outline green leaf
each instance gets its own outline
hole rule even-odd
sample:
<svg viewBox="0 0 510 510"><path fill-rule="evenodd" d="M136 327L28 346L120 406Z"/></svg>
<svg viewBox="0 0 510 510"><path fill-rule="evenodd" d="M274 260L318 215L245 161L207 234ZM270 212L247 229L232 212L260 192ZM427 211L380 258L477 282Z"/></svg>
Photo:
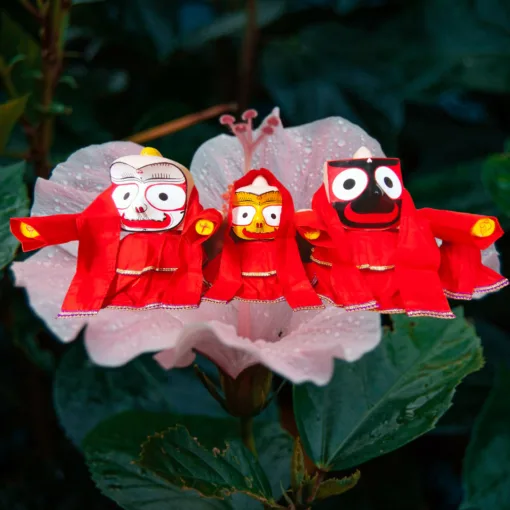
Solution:
<svg viewBox="0 0 510 510"><path fill-rule="evenodd" d="M173 510L181 508L188 510L226 510L232 508L229 502L202 498L192 491L183 491L142 468L135 462L138 458L141 444L151 435L185 420L188 426L194 426L189 420L209 420L204 417L186 418L168 414L160 414L144 412L126 412L103 422L90 433L83 443L86 459L94 481L102 492L126 510ZM217 425L226 425L220 420L212 421L211 428L213 434L218 434Z"/></svg>
<svg viewBox="0 0 510 510"><path fill-rule="evenodd" d="M460 508L464 510L505 510L510 508L510 485L508 481L510 477L510 429L509 425L510 407L510 400L507 395L510 387L510 371L502 368L498 373L494 387L481 412L474 427L471 440L467 449L463 469L465 494L463 502Z"/></svg>
<svg viewBox="0 0 510 510"><path fill-rule="evenodd" d="M5 103L0 105L0 153L4 150L8 142L12 130L19 119L25 110L29 96L25 94L25 96L10 100Z"/></svg>
<svg viewBox="0 0 510 510"><path fill-rule="evenodd" d="M169 398L170 390L165 372L151 358L139 358L120 368L105 368L95 365L88 357L82 345L78 342L66 352L57 370L54 388L54 399L56 411L61 424L72 441L78 446L87 433L103 420L122 411L136 409L155 411L171 411L172 407Z"/></svg>
<svg viewBox="0 0 510 510"><path fill-rule="evenodd" d="M188 500L193 500L193 504L198 505L196 494L191 491L182 491L164 482L160 478L140 469L134 462L139 456L140 446L149 436L166 429L179 423L184 425L194 437L198 437L201 444L210 449L218 446L220 441L239 440L239 422L231 417L215 418L207 416L189 416L165 413L160 414L141 411L130 411L115 416L99 424L83 441L83 446L91 472L96 483L103 493L125 508L134 509L167 509L163 502L169 497L168 508L180 508L171 506L178 497ZM264 422L255 425L255 437L260 464L271 480L273 494L280 495L280 481L285 488L289 482L289 471L292 442L290 436L275 422ZM235 496L235 506L247 510L255 503L255 508L260 508L260 504L241 494ZM195 508L231 508L225 503L217 501L213 502L200 499L207 506ZM149 505L150 500L154 506Z"/></svg>
<svg viewBox="0 0 510 510"><path fill-rule="evenodd" d="M394 316L394 331L387 331L379 347L355 363L337 361L335 373L329 385L323 388L308 383L294 388L294 405L296 420L305 450L319 468L325 470L349 468L398 448L433 428L439 418L450 407L455 388L462 378L481 367L483 360L480 342L473 328L463 317L462 310L457 310L457 320L417 319Z"/></svg>
<svg viewBox="0 0 510 510"><path fill-rule="evenodd" d="M240 492L265 503L271 503L272 497L270 484L262 468L250 451L237 440L226 444L226 448L221 452L217 446L211 450L201 445L196 438L193 438L185 427L179 424L175 427L150 437L148 441L143 445L139 464L152 474L161 478L171 485L178 486L185 490L193 490L205 497L223 498L232 494Z"/></svg>
<svg viewBox="0 0 510 510"><path fill-rule="evenodd" d="M507 215L510 215L510 154L496 154L489 157L484 163L482 169L482 175L484 183L489 192L501 211Z"/></svg>
<svg viewBox="0 0 510 510"><path fill-rule="evenodd" d="M321 483L317 492L316 497L317 500L321 500L340 495L355 487L359 480L361 475L360 471L356 470L352 475L344 477L340 479L334 478L329 479Z"/></svg>
<svg viewBox="0 0 510 510"><path fill-rule="evenodd" d="M80 342L76 342L68 350L63 357L56 373L54 388L54 400L58 417L67 434L76 445L80 444L85 435L103 420L123 411L132 410L142 410L168 412L179 414L197 414L213 417L226 417L226 413L210 396L199 380L192 368L176 369L166 372L149 356L142 356L121 367L113 368L100 367L91 361ZM204 369L209 370L210 366L200 358L199 361Z"/></svg>
<svg viewBox="0 0 510 510"><path fill-rule="evenodd" d="M8 166L0 167L0 188L2 191L0 202L0 269L4 268L13 258L19 244L15 237L11 234L9 223L10 218L18 216L26 216L28 213L28 199L26 187L23 182L23 178L26 170L26 166L25 161Z"/></svg>

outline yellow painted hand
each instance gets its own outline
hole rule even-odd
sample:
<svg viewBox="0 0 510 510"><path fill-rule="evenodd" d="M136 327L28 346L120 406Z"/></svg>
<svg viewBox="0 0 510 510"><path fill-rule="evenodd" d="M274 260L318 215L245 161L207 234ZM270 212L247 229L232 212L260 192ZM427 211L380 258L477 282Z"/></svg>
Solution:
<svg viewBox="0 0 510 510"><path fill-rule="evenodd" d="M40 236L40 234L32 227L26 223L25 222L21 222L20 227L20 231L23 236L27 238L35 238Z"/></svg>
<svg viewBox="0 0 510 510"><path fill-rule="evenodd" d="M206 236L211 234L213 232L214 228L214 224L212 221L203 219L205 220L200 220L196 222L195 228L196 232L200 235Z"/></svg>
<svg viewBox="0 0 510 510"><path fill-rule="evenodd" d="M305 239L314 240L320 237L320 231L318 230L311 230L304 232Z"/></svg>
<svg viewBox="0 0 510 510"><path fill-rule="evenodd" d="M489 218L482 218L475 223L471 230L473 236L482 238L487 237L493 234L495 230L496 226L495 221Z"/></svg>

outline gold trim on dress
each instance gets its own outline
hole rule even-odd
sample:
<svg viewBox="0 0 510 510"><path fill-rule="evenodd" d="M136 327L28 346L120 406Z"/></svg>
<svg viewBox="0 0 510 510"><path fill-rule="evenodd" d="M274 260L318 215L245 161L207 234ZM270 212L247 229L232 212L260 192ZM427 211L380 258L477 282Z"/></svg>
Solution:
<svg viewBox="0 0 510 510"><path fill-rule="evenodd" d="M170 305L162 303L154 303L152 304L146 305L142 307L126 306L122 306L110 305L105 307L105 309L111 309L131 311L145 311L157 309L170 309L174 310L181 309L196 309L200 305Z"/></svg>
<svg viewBox="0 0 510 510"><path fill-rule="evenodd" d="M360 265L355 266L361 270L367 269L375 271L384 271L392 269L396 268L395 267L395 265L381 266L376 266L368 264L364 264ZM320 260L311 255L310 259L314 262L320 265L331 267L333 263L329 262Z"/></svg>
<svg viewBox="0 0 510 510"><path fill-rule="evenodd" d="M368 269L374 271L384 271L392 269L396 268L395 267L395 265L381 266L375 266L368 264L364 264L356 266L359 269Z"/></svg>
<svg viewBox="0 0 510 510"><path fill-rule="evenodd" d="M159 272L173 272L177 270L177 268L159 268L155 266L147 266L141 270L137 270L123 269L117 268L116 271L117 274L128 275L140 275L146 272L152 271Z"/></svg>
<svg viewBox="0 0 510 510"><path fill-rule="evenodd" d="M263 272L242 272L241 274L242 276L251 277L264 277L273 276L277 274L277 270L271 270L273 271Z"/></svg>
<svg viewBox="0 0 510 510"><path fill-rule="evenodd" d="M331 267L332 265L332 263L320 260L316 258L312 255L311 254L310 258L313 262L317 263L317 264Z"/></svg>

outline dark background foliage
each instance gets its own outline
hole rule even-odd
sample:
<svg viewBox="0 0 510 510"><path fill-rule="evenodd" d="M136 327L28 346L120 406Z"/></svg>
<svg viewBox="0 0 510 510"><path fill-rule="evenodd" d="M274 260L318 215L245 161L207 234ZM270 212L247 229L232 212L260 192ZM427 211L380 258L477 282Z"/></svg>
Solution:
<svg viewBox="0 0 510 510"><path fill-rule="evenodd" d="M510 119L510 4L504 0L257 0L257 35L251 60L246 43L246 8L244 0L75 0L72 5L64 63L65 80L57 87L55 98L56 123L51 158L52 166L80 147L127 137L137 132L213 105L235 101L267 113L276 105L280 106L284 125L291 126L337 114L359 124L381 142L386 153L403 159L404 177L418 205L498 215L504 226L510 226L510 163L505 151ZM114 503L101 496L89 478L82 455L60 428L54 411L52 389L55 368L67 347L58 344L31 313L23 291L14 289L7 269L1 282L0 405L0 508L15 510L117 509ZM328 501L321 508L416 510L454 510L462 500L462 462L474 422L490 390L497 365L510 363L509 289L465 307L466 316L475 323L485 349L486 367L465 380L456 393L454 404L433 432L400 449L361 466L363 476L357 487L342 498L342 502ZM199 144L223 131L215 119L151 142L166 155L187 165ZM19 48L16 37L6 25L6 16L22 27L25 44L38 37L38 25L17 0L3 0L0 55L11 59ZM3 165L11 164L28 149L24 131L17 125L0 160ZM510 267L510 243L507 236L499 242L504 268ZM496 454L486 469L510 468ZM25 178L30 190L35 176L29 164ZM510 508L510 501L490 506L496 510ZM0 103L7 99L7 90L0 90ZM289 403L284 392L281 405Z"/></svg>

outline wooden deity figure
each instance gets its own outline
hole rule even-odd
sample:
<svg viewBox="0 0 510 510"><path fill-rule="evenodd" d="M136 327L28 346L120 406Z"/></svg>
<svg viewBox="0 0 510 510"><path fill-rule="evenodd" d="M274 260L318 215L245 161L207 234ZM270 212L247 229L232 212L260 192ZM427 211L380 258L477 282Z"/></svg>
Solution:
<svg viewBox="0 0 510 510"><path fill-rule="evenodd" d="M289 192L268 169L249 170L253 151L262 138L272 134L271 122L278 121L270 117L268 125L262 128L259 136L254 141L251 122L256 113L248 110L243 116L247 123L234 124L234 119L229 116L226 121L243 146L245 157L245 175L233 183L228 194L227 226L222 252L205 267L204 276L210 287L203 300L225 303L233 299L251 302L272 303L286 300L294 310L322 307L322 303L309 282L301 260L296 240L295 217L293 201Z"/></svg>
<svg viewBox="0 0 510 510"><path fill-rule="evenodd" d="M384 313L406 313L410 316L453 317L446 296L464 299L469 299L498 289L508 284L507 280L496 272L482 264L481 251L496 241L503 233L496 218L456 212L427 209L416 209L409 192L404 188L399 159L373 157L364 146L349 160L327 161L324 166L324 183L313 197L312 210L297 213L298 230L313 245L311 261L307 266L309 277L317 280L316 291L321 297L335 305L344 307L348 310L372 309ZM440 248L435 239L442 241Z"/></svg>
<svg viewBox="0 0 510 510"><path fill-rule="evenodd" d="M11 219L11 231L21 241L23 250L28 251L51 245L77 240L79 244L76 272L63 303L60 317L95 315L102 308L132 309L185 308L198 306L203 288L203 242L211 236L221 223L221 214L214 210L203 210L190 172L179 163L162 157L156 149L146 148L138 155L130 155L115 159L110 168L111 186L103 192L81 213Z"/></svg>

